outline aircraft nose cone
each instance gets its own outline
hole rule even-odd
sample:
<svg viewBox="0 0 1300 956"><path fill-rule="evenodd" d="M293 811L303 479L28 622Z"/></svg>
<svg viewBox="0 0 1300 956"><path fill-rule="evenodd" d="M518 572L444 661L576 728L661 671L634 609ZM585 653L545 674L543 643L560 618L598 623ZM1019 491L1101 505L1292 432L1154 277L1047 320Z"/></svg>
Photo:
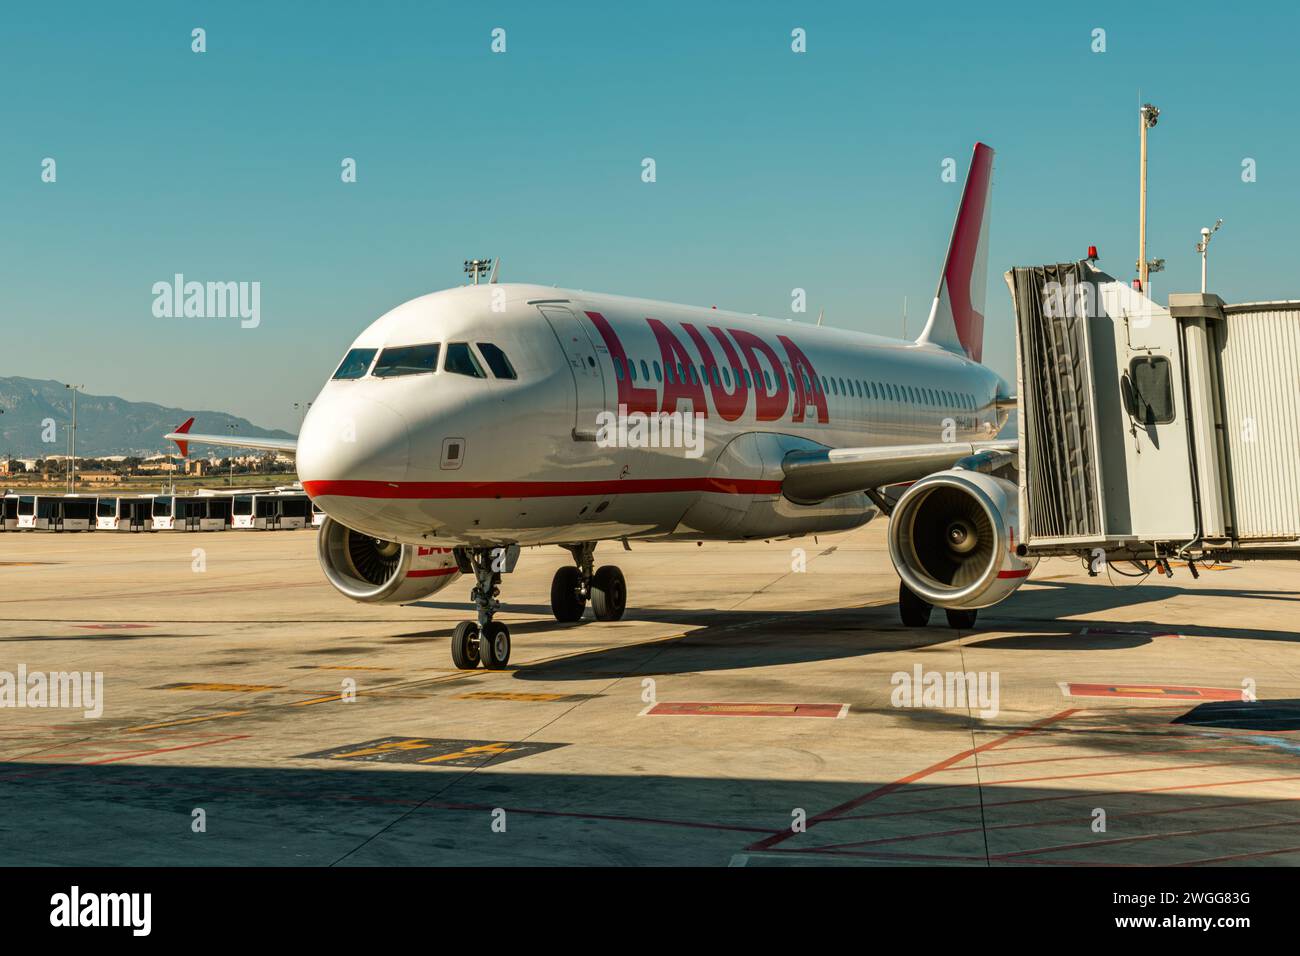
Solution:
<svg viewBox="0 0 1300 956"><path fill-rule="evenodd" d="M335 494L354 495L364 490L368 482L399 482L406 479L410 455L409 425L396 410L378 400L350 395L318 401L311 408L303 424L298 441L297 464L299 478L313 497Z"/></svg>

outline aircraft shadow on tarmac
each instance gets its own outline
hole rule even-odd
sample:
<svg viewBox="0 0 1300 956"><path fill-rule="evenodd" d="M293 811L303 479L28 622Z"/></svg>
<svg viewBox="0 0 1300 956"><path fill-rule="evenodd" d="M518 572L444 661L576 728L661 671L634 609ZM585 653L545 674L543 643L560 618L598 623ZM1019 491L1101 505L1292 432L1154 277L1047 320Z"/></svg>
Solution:
<svg viewBox="0 0 1300 956"><path fill-rule="evenodd" d="M916 785L895 786L889 778L854 781L757 778L740 772L672 777L663 773L548 773L520 768L398 769L351 760L347 769L305 763L300 767L43 764L7 763L0 777L6 825L0 829L0 860L7 865L390 865L845 865L936 864L984 866L1022 863L1140 865L1217 861L1273 863L1298 862L1292 825L1277 817L1278 801L1236 790L1231 796L1168 792L1100 793L1040 784L961 785L927 779ZM829 816L791 835L792 807ZM191 830L193 808L205 809L207 832ZM506 832L492 831L497 808L506 810ZM1106 832L1093 831L1098 806L1106 810ZM1272 777L1285 772L1272 765L1253 771Z"/></svg>
<svg viewBox="0 0 1300 956"><path fill-rule="evenodd" d="M690 630L679 638L598 649L554 661L517 667L513 675L520 680L588 679L603 676L704 672L860 657L881 652L920 648L950 642L961 633L947 627L941 611L935 610L930 628L908 630L898 623L894 604L811 611L726 611L702 609L629 608L624 620L674 624ZM1293 642L1300 639L1298 634L1209 623L1165 625L1151 620L1114 620L1090 615L1138 604L1154 604L1185 594L1222 598L1293 598L1280 592L1148 584L1137 590L1051 580L1021 592L1002 605L982 611L978 628L1017 632L1004 636L967 640L967 646L995 650L1113 651L1139 647L1168 635ZM595 628L596 632L616 626L587 620L572 625L545 620L511 622L512 635L525 640L528 634ZM400 634L389 640L406 643L446 637L450 629ZM550 606L510 604L506 611L549 616ZM471 605L452 602L419 602L419 606L468 611Z"/></svg>

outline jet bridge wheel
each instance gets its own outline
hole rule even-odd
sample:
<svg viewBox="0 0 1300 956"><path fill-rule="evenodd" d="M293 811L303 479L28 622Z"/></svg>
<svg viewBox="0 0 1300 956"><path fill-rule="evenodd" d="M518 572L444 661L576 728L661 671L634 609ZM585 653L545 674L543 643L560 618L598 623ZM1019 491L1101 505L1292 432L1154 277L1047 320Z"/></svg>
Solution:
<svg viewBox="0 0 1300 956"><path fill-rule="evenodd" d="M454 665L460 670L471 670L478 667L480 656L479 626L474 622L465 621L457 624L453 631L451 639L451 652Z"/></svg>
<svg viewBox="0 0 1300 956"><path fill-rule="evenodd" d="M594 573L591 582L591 603L596 619L602 621L615 621L621 619L625 611L627 594L624 576L618 566L603 566Z"/></svg>
<svg viewBox="0 0 1300 956"><path fill-rule="evenodd" d="M928 626L933 606L911 591L904 583L900 581L898 602L901 621L906 627L923 627Z"/></svg>
<svg viewBox="0 0 1300 956"><path fill-rule="evenodd" d="M561 566L555 573L551 586L551 605L555 619L559 622L566 623L576 622L581 619L587 603L582 588L582 572L577 566Z"/></svg>

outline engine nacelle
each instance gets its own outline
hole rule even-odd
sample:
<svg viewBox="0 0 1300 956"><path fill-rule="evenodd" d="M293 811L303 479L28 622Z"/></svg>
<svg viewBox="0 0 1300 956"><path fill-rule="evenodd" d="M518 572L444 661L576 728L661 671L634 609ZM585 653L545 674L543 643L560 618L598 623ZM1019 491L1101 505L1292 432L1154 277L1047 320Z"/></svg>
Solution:
<svg viewBox="0 0 1300 956"><path fill-rule="evenodd" d="M341 593L355 601L382 604L400 604L413 602L441 590L460 575L453 550L400 544L356 532L327 517L319 529L318 555L328 581Z"/></svg>
<svg viewBox="0 0 1300 956"><path fill-rule="evenodd" d="M1038 559L1023 559L1015 553L1019 526L1017 484L982 472L956 468L928 476L912 485L896 504L889 524L889 547L891 558L904 584L925 601L945 609L968 610L992 606L1007 598L1026 580Z"/></svg>

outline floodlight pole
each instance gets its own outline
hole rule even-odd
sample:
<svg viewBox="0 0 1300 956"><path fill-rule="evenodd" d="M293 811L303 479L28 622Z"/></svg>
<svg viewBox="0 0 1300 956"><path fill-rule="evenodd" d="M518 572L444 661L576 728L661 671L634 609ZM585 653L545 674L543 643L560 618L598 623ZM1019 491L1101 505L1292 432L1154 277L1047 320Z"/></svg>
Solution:
<svg viewBox="0 0 1300 956"><path fill-rule="evenodd" d="M65 384L65 388L72 390L72 416L70 437L68 481L68 494L75 493L75 460L75 441L77 426L76 401L78 391L84 385Z"/></svg>
<svg viewBox="0 0 1300 956"><path fill-rule="evenodd" d="M1140 195L1138 272L1140 288L1144 295L1148 293L1147 287L1149 271L1146 254L1147 212L1148 130L1155 125L1159 114L1159 109L1148 102L1140 107Z"/></svg>

